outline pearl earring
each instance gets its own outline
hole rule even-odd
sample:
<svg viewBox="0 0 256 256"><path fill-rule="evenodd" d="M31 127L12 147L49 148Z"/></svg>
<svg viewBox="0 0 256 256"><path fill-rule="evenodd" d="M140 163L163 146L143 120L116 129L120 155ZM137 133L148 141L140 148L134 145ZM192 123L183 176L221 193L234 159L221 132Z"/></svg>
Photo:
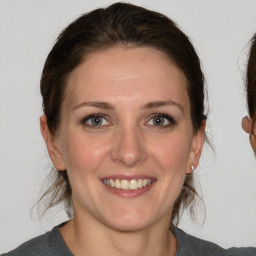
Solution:
<svg viewBox="0 0 256 256"><path fill-rule="evenodd" d="M195 168L192 164L190 168L191 168L191 171L194 171Z"/></svg>

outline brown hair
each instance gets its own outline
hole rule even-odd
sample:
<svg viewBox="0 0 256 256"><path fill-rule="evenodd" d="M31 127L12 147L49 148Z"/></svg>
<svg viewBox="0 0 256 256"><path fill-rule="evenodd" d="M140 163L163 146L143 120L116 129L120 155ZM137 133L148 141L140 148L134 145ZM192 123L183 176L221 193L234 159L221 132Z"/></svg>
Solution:
<svg viewBox="0 0 256 256"><path fill-rule="evenodd" d="M246 81L246 85L247 101L249 114L251 118L255 117L256 115L256 34L252 37L251 42L251 47L250 49L248 63L247 68Z"/></svg>
<svg viewBox="0 0 256 256"><path fill-rule="evenodd" d="M41 84L41 92L43 99L43 109L46 116L49 129L54 134L58 128L60 121L60 112L67 79L71 73L86 57L89 54L96 51L118 46L127 47L153 47L163 52L182 70L186 77L187 81L187 90L190 101L192 123L195 132L200 129L204 120L206 120L206 116L204 112L204 101L205 97L204 78L201 68L199 59L194 48L186 35L178 28L174 22L167 17L159 13L145 9L141 7L125 3L116 3L104 9L97 9L80 17L64 29L57 39L57 41L48 56L42 73ZM48 208L62 202L66 202L66 208L68 213L72 210L71 203L71 196L72 192L66 171L55 172L56 177L52 184L42 197L51 196ZM179 197L176 201L172 215L172 222L175 218L178 222L181 209L187 208L193 201L197 193L193 185L193 175L188 175L184 181L184 185Z"/></svg>

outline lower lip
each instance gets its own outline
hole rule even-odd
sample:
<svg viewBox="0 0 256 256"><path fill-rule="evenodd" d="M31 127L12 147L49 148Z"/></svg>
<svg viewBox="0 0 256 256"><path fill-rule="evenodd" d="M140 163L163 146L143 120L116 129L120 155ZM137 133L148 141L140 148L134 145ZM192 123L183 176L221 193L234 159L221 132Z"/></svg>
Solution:
<svg viewBox="0 0 256 256"><path fill-rule="evenodd" d="M103 183L104 186L112 193L113 193L118 196L125 198L131 198L138 197L144 194L150 190L155 183L156 182L154 182L144 187L133 190L128 190L118 189L114 187L112 187Z"/></svg>

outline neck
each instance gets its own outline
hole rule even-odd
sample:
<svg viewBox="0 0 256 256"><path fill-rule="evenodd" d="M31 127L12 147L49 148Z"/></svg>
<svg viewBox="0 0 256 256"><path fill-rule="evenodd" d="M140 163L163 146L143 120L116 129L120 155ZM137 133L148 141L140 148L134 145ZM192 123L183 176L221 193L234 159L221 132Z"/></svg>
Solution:
<svg viewBox="0 0 256 256"><path fill-rule="evenodd" d="M100 256L104 255L127 256L174 256L177 249L177 242L175 237L169 230L167 220L161 220L158 224L141 230L131 231L118 231L105 226L101 223L97 223L89 221L84 222L75 217L60 229L62 235L67 245L74 255L89 255Z"/></svg>

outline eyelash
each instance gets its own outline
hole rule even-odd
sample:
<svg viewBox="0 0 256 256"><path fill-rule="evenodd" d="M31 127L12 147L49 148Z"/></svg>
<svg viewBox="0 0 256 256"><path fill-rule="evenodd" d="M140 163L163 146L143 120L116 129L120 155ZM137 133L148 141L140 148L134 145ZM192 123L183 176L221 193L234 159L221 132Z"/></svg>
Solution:
<svg viewBox="0 0 256 256"><path fill-rule="evenodd" d="M146 123L147 126L152 126L160 128L167 128L176 125L177 122L176 121L173 117L168 114L162 113L155 113L151 115L149 119ZM107 126L111 123L106 119L108 119L106 115L105 114L97 113L95 114L91 114L87 116L84 117L80 122L82 125L87 126L91 128L100 128L104 126ZM163 125L147 124L154 118L163 118L167 120L168 122L168 124ZM96 125L86 123L91 119L94 119L92 118L104 119L108 124L103 124Z"/></svg>
<svg viewBox="0 0 256 256"><path fill-rule="evenodd" d="M107 119L106 115L99 113L95 113L97 114L91 114L87 116L86 116L81 120L81 124L92 128L99 128L103 126L107 126L105 125L96 125L88 124L87 122L91 119L95 118L102 119L106 119L104 120L108 123L107 125L111 123L107 120Z"/></svg>
<svg viewBox="0 0 256 256"><path fill-rule="evenodd" d="M153 119L154 118L162 118L166 119L169 123L166 125L151 125L153 126L161 128L166 128L176 125L177 122L176 121L173 117L168 114L162 113L154 113L156 114L152 114L150 117L149 121L147 121L147 123Z"/></svg>

